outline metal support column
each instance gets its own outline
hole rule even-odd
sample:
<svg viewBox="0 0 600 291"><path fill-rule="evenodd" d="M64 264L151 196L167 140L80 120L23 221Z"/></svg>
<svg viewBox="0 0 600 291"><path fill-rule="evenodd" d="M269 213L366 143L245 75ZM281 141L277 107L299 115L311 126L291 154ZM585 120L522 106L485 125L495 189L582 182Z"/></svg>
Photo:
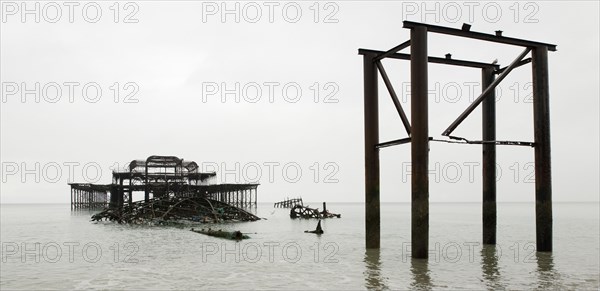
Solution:
<svg viewBox="0 0 600 291"><path fill-rule="evenodd" d="M365 54L363 58L364 74L364 127L365 149L365 219L366 249L380 248L380 178L379 149L375 147L379 142L378 94L378 80L376 63L374 62L375 54Z"/></svg>
<svg viewBox="0 0 600 291"><path fill-rule="evenodd" d="M428 164L429 160L428 117L428 77L427 30L424 26L419 26L411 29L411 134L411 165L412 169L411 178L412 196L411 223L411 240L412 256L415 258L428 258L429 210L429 193Z"/></svg>
<svg viewBox="0 0 600 291"><path fill-rule="evenodd" d="M550 126L548 65L547 61L548 49L546 46L537 46L532 51L533 88L534 130L535 154L535 189L536 211L536 237L537 251L552 251L552 200L551 167Z"/></svg>
<svg viewBox="0 0 600 291"><path fill-rule="evenodd" d="M496 232L497 218L496 211L496 145L492 143L482 145L482 177L483 184L482 195L482 225L483 223L482 238L483 244L496 244ZM483 141L496 141L496 106L495 90L491 90L482 102L482 137ZM482 71L482 88L486 88L494 81L495 75L493 68L484 68Z"/></svg>

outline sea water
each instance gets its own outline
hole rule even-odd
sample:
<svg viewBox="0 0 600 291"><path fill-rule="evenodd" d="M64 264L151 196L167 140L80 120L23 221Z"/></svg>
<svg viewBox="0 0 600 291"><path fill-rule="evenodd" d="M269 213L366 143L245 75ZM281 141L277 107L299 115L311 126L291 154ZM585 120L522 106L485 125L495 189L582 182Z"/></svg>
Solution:
<svg viewBox="0 0 600 291"><path fill-rule="evenodd" d="M317 219L289 219L289 209L274 208L270 203L260 203L253 211L265 219L258 221L173 227L138 225L132 226L106 222L90 222L91 211L71 211L69 205L55 204L1 204L1 227L2 259L0 271L1 289L292 289L546 289L599 289L599 204L595 203L554 203L554 251L550 253L535 252L535 205L531 203L498 203L497 246L481 245L481 203L431 203L430 208L430 251L428 260L410 258L410 203L383 203L381 207L381 250L365 250L364 204L328 203L327 209L335 213L341 213L343 217L322 220L323 236L303 232L316 228ZM192 227L242 231L252 238L238 242L207 236L189 231ZM320 203L309 203L313 207L321 207Z"/></svg>

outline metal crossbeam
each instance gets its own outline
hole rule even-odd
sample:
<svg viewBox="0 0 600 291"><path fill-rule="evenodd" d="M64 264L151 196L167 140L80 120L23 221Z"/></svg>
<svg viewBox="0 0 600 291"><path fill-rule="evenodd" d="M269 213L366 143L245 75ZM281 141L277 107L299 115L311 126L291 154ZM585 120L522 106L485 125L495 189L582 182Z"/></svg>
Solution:
<svg viewBox="0 0 600 291"><path fill-rule="evenodd" d="M404 28L412 29L416 27L425 27L429 33L430 32L451 35L470 38L493 42L526 47L537 47L542 46L547 47L549 51L556 51L556 45L552 44L538 42L508 37L505 37L496 35L470 31L428 24L409 21L404 21L403 24Z"/></svg>
<svg viewBox="0 0 600 291"><path fill-rule="evenodd" d="M410 137L407 138L404 138L390 141L377 144L377 145L374 147L378 149L388 147L403 144L412 142Z"/></svg>
<svg viewBox="0 0 600 291"><path fill-rule="evenodd" d="M478 144L483 145L487 144L500 145L504 145L525 146L534 147L535 143L531 142L519 141L507 141L489 140L477 141L473 140L469 140L465 138L452 136L448 136L451 140L443 140L430 138L431 141L458 144Z"/></svg>
<svg viewBox="0 0 600 291"><path fill-rule="evenodd" d="M428 56L428 62L431 63L450 65L478 68L486 68L491 67L499 70L499 65L489 63L468 61L464 60L434 57ZM358 51L359 55L374 54L378 55L386 53L383 51L367 49L359 49ZM389 58L406 60L410 60L411 54L395 53L386 57Z"/></svg>

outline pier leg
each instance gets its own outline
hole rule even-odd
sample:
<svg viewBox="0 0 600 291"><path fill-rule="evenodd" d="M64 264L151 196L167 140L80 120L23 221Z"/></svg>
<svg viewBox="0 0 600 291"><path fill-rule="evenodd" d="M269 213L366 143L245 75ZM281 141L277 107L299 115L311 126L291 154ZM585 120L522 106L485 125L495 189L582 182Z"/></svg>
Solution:
<svg viewBox="0 0 600 291"><path fill-rule="evenodd" d="M119 189L118 193L119 197L119 207L120 209L123 208L124 202L124 195L123 180L121 177L119 180Z"/></svg>
<svg viewBox="0 0 600 291"><path fill-rule="evenodd" d="M537 251L552 251L552 197L551 174L551 160L549 102L549 88L547 56L548 51L546 46L535 47L532 51L533 87L534 129L535 157L535 186L536 208L536 237Z"/></svg>
<svg viewBox="0 0 600 291"><path fill-rule="evenodd" d="M375 54L365 54L363 58L364 72L364 126L365 148L365 227L366 249L380 248L380 180L379 149L375 147L379 142L378 98L378 85L377 68L373 61Z"/></svg>
<svg viewBox="0 0 600 291"><path fill-rule="evenodd" d="M148 168L146 165L145 170L145 190L144 199L146 203L148 203L150 198L149 195L150 191L149 190L149 185L148 172Z"/></svg>
<svg viewBox="0 0 600 291"><path fill-rule="evenodd" d="M411 223L411 240L412 256L415 258L428 258L429 210L428 200L429 196L428 165L429 142L428 137L428 72L427 39L427 29L424 27L416 27L411 29L411 123L412 127L411 134L411 165L412 169L411 178L412 196Z"/></svg>
<svg viewBox="0 0 600 291"><path fill-rule="evenodd" d="M496 144L484 144L482 147L483 151L482 156L483 186L482 193L483 197L482 212L482 221L483 227L482 236L483 244L496 244L496 227L497 223L496 216ZM496 99L495 92L493 89L487 96L482 103L482 136L484 141L496 141ZM495 77L493 68L484 68L482 71L482 88L485 89L492 83Z"/></svg>
<svg viewBox="0 0 600 291"><path fill-rule="evenodd" d="M131 176L128 181L129 187L129 204L131 208L133 205L133 189L132 184L133 184Z"/></svg>
<svg viewBox="0 0 600 291"><path fill-rule="evenodd" d="M112 209L117 209L118 207L118 201L117 188L115 185L111 185L110 190L110 200L109 207Z"/></svg>

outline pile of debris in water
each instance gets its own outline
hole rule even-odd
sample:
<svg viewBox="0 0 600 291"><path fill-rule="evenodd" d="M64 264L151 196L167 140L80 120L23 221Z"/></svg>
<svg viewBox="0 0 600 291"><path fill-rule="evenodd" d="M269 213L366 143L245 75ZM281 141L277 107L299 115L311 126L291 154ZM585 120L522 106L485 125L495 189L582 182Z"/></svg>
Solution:
<svg viewBox="0 0 600 291"><path fill-rule="evenodd" d="M310 208L306 206L300 205L298 204L291 208L290 213L290 218L316 218L320 219L325 218L341 218L341 214L337 214L329 212L325 207L325 203L324 206L325 210L321 211L317 208Z"/></svg>
<svg viewBox="0 0 600 291"><path fill-rule="evenodd" d="M141 224L153 223L158 224L167 224L170 222L184 222L213 223L227 221L254 221L262 219L243 209L215 200L209 199L202 197L162 197L151 199L148 202L142 201L135 202L130 205L124 205L122 209L108 208L92 216L92 221L100 221L104 220L113 221L120 223Z"/></svg>

